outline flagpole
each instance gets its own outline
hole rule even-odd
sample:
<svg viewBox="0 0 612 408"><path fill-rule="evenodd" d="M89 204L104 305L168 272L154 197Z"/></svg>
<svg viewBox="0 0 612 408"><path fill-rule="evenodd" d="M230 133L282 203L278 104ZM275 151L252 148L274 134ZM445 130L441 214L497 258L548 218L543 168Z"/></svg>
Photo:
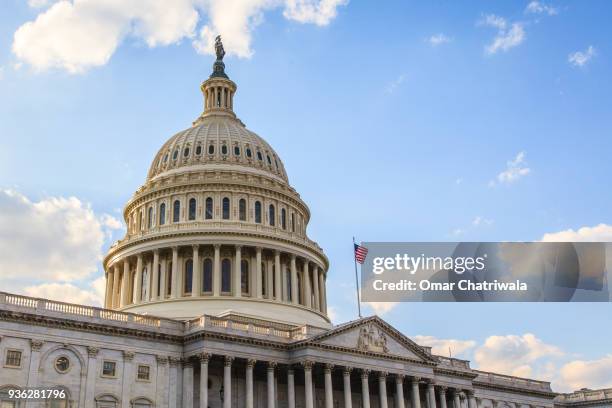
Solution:
<svg viewBox="0 0 612 408"><path fill-rule="evenodd" d="M355 237L353 237L353 253L355 269L356 292L357 297L358 315L361 320L362 317L360 305L360 299L359 284L357 267L357 263L355 249L356 242L355 241Z"/></svg>

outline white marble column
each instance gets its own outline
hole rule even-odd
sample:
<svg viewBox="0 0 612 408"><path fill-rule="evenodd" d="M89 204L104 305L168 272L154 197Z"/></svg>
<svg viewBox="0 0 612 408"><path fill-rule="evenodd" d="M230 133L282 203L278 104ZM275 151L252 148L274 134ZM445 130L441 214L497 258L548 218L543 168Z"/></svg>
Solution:
<svg viewBox="0 0 612 408"><path fill-rule="evenodd" d="M477 402L473 391L468 391L467 393L468 403L468 407L471 408L477 408ZM441 408L443 408L442 406Z"/></svg>
<svg viewBox="0 0 612 408"><path fill-rule="evenodd" d="M256 274L255 279L256 297L261 299L263 297L262 276L262 248L257 246L256 251L256 259L255 264L256 262L255 268Z"/></svg>
<svg viewBox="0 0 612 408"><path fill-rule="evenodd" d="M274 279L272 263L269 259L265 261L266 267L266 274L267 278L266 289L266 296L264 296L268 299L273 299L274 295Z"/></svg>
<svg viewBox="0 0 612 408"><path fill-rule="evenodd" d="M428 394L429 408L436 408L436 406L435 385L433 381L428 382Z"/></svg>
<svg viewBox="0 0 612 408"><path fill-rule="evenodd" d="M333 393L332 374L333 364L326 364L324 368L324 374L325 396L325 408L333 408Z"/></svg>
<svg viewBox="0 0 612 408"><path fill-rule="evenodd" d="M107 310L108 309L112 308L112 295L113 291L112 287L113 283L113 267L109 267L107 272L106 275L106 286L105 299L104 306Z"/></svg>
<svg viewBox="0 0 612 408"><path fill-rule="evenodd" d="M296 262L296 255L291 255L290 263L291 283L291 298L292 304L297 305L298 303L298 282Z"/></svg>
<svg viewBox="0 0 612 408"><path fill-rule="evenodd" d="M155 388L155 399L156 403L161 407L169 407L168 392L169 377L168 366L168 358L160 355L156 355L157 369L156 381Z"/></svg>
<svg viewBox="0 0 612 408"><path fill-rule="evenodd" d="M386 381L387 373L385 372L380 372L378 377L379 381L379 390L380 404L380 408L388 408L387 390Z"/></svg>
<svg viewBox="0 0 612 408"><path fill-rule="evenodd" d="M233 357L227 356L226 355L224 365L224 376L223 380L224 394L223 408L232 408L232 392L231 365L232 365Z"/></svg>
<svg viewBox="0 0 612 408"><path fill-rule="evenodd" d="M143 258L141 253L137 257L136 273L135 277L135 281L133 286L134 290L133 297L133 304L137 304L141 303L142 299L142 287L143 265Z"/></svg>
<svg viewBox="0 0 612 408"><path fill-rule="evenodd" d="M30 342L31 350L31 354L29 364L29 370L27 380L27 387L34 388L38 386L38 379L40 360L40 352L44 342L40 340L31 339ZM34 406L37 404L33 402L28 402L27 405L30 406Z"/></svg>
<svg viewBox="0 0 612 408"><path fill-rule="evenodd" d="M352 368L348 367L344 367L343 373L344 407L347 408L352 408L352 400L351 381L350 377Z"/></svg>
<svg viewBox="0 0 612 408"><path fill-rule="evenodd" d="M154 301L158 299L160 295L158 292L159 266L159 250L155 249L153 252L153 261L150 276L151 276L150 295L151 300Z"/></svg>
<svg viewBox="0 0 612 408"><path fill-rule="evenodd" d="M169 408L179 408L177 402L177 395L179 394L178 385L178 365L181 360L171 357L167 360L169 360L170 371L169 374L168 402ZM128 401L129 401L129 398L123 398Z"/></svg>
<svg viewBox="0 0 612 408"><path fill-rule="evenodd" d="M199 258L199 245L192 245L193 250L192 261L193 262L192 275L192 286L191 297L199 297L202 291L202 277L201 264Z"/></svg>
<svg viewBox="0 0 612 408"><path fill-rule="evenodd" d="M200 408L208 408L208 365L210 360L211 354L206 353L202 353L200 356L200 385L199 383L200 391L199 396Z"/></svg>
<svg viewBox="0 0 612 408"><path fill-rule="evenodd" d="M275 397L274 378L275 370L277 363L275 362L268 362L267 373L267 408L275 408Z"/></svg>
<svg viewBox="0 0 612 408"><path fill-rule="evenodd" d="M235 260L234 275L232 280L233 284L233 297L242 297L241 284L241 251L242 247L239 245L235 245Z"/></svg>
<svg viewBox="0 0 612 408"><path fill-rule="evenodd" d="M159 297L161 300L165 299L165 298L167 294L167 260L165 256L161 261L160 275L160 290Z"/></svg>
<svg viewBox="0 0 612 408"><path fill-rule="evenodd" d="M365 408L370 408L369 382L369 376L370 370L362 370L361 374L362 394L362 407Z"/></svg>
<svg viewBox="0 0 612 408"><path fill-rule="evenodd" d="M314 408L313 401L313 393L312 372L313 362L309 361L305 361L303 362L305 381L305 408Z"/></svg>
<svg viewBox="0 0 612 408"><path fill-rule="evenodd" d="M130 268L129 262L126 258L123 262L123 270L122 285L120 297L121 301L120 303L120 307L124 307L128 304L129 294L129 282L130 278L129 277L130 273L129 266Z"/></svg>
<svg viewBox="0 0 612 408"><path fill-rule="evenodd" d="M95 393L96 379L98 374L97 365L97 357L99 349L95 347L88 346L87 349L88 358L87 369L86 383L85 402L85 408L95 408ZM33 386L28 383L28 387L33 387Z"/></svg>
<svg viewBox="0 0 612 408"><path fill-rule="evenodd" d="M174 299L179 297L181 292L179 274L179 267L178 251L178 247L172 247L172 272L171 293L171 297Z"/></svg>
<svg viewBox="0 0 612 408"><path fill-rule="evenodd" d="M314 299L314 303L313 308L316 310L320 310L320 303L319 282L319 274L318 267L315 263L312 273L313 279Z"/></svg>
<svg viewBox="0 0 612 408"><path fill-rule="evenodd" d="M322 269L319 273L319 279L320 293L321 303L320 310L325 314L327 314L327 307L326 290L325 275Z"/></svg>
<svg viewBox="0 0 612 408"><path fill-rule="evenodd" d="M253 370L256 360L252 359L247 360L246 373L246 408L254 408L253 380Z"/></svg>
<svg viewBox="0 0 612 408"><path fill-rule="evenodd" d="M420 400L419 385L420 379L419 377L413 377L411 382L412 386L411 399L412 404L412 408L419 408L421 407Z"/></svg>
<svg viewBox="0 0 612 408"><path fill-rule="evenodd" d="M288 282L287 269L287 265L284 261L281 265L281 284L282 288L281 293L282 301L287 303L288 299Z"/></svg>
<svg viewBox="0 0 612 408"><path fill-rule="evenodd" d="M220 245L215 243L214 247L214 251L213 274L213 296L220 296L221 287L220 254Z"/></svg>
<svg viewBox="0 0 612 408"><path fill-rule="evenodd" d="M461 408L460 391L459 389L455 389L454 388L453 393L454 408Z"/></svg>
<svg viewBox="0 0 612 408"><path fill-rule="evenodd" d="M187 359L183 361L183 365L182 400L182 408L194 408L193 405L194 384L193 382L194 378L193 371L193 365L191 361Z"/></svg>
<svg viewBox="0 0 612 408"><path fill-rule="evenodd" d="M118 308L119 306L120 282L120 268L118 264L118 263L113 266L114 271L113 274L113 284L112 303L111 308Z"/></svg>
<svg viewBox="0 0 612 408"><path fill-rule="evenodd" d="M280 301L282 297L282 289L281 274L280 251L275 251L275 267L274 269L275 279L274 296L277 301Z"/></svg>
<svg viewBox="0 0 612 408"><path fill-rule="evenodd" d="M312 306L311 291L311 282L309 268L309 261L305 260L304 259L303 274L304 286L305 306L309 308L313 307Z"/></svg>
<svg viewBox="0 0 612 408"><path fill-rule="evenodd" d="M446 395L447 386L443 386L439 388L440 408L447 408Z"/></svg>
<svg viewBox="0 0 612 408"><path fill-rule="evenodd" d="M396 390L396 408L405 408L404 398L403 387L403 380L404 376L399 374L395 376Z"/></svg>
<svg viewBox="0 0 612 408"><path fill-rule="evenodd" d="M287 392L288 398L288 408L295 408L296 404L295 403L295 393L294 374L294 370L290 368L289 368L287 372L287 382L288 394Z"/></svg>

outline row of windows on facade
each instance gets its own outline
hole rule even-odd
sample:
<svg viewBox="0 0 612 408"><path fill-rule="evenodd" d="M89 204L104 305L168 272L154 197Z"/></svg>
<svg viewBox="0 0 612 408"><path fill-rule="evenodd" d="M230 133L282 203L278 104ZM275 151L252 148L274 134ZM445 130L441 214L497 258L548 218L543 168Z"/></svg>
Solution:
<svg viewBox="0 0 612 408"><path fill-rule="evenodd" d="M214 201L212 197L208 197L205 201L204 219L209 220L213 219L214 215ZM228 220L231 219L231 205L230 198L226 197L222 199L222 219ZM240 199L238 203L238 219L241 221L247 221L247 203L246 199ZM180 223L181 200L174 200L172 210L172 223ZM188 220L192 221L196 220L197 202L196 198L190 198L188 204ZM262 214L262 204L259 200L254 202L254 222L261 225L263 219ZM270 226L276 226L276 208L274 204L268 205L268 222ZM161 203L159 207L159 217L158 221L159 225L166 225L166 203ZM283 230L287 230L287 212L285 208L281 208L279 224ZM147 213L147 224L149 229L153 227L155 219L154 218L153 207L149 207ZM291 212L290 221L290 226L291 232L296 232L296 225L295 214ZM138 218L138 226L133 221L131 230L142 229L142 216Z"/></svg>
<svg viewBox="0 0 612 408"><path fill-rule="evenodd" d="M268 165L272 166L273 162L276 170L280 170L278 161L275 155L270 156L267 152L265 155ZM228 145L222 142L220 150L222 156L229 156L229 150ZM253 153L250 147L246 147L244 151L247 159L253 159ZM183 158L188 158L191 152L190 145L183 148ZM237 144L233 149L234 155L236 157L241 157L241 148ZM264 162L264 154L258 149L255 154L259 162ZM212 156L215 154L215 146L212 142L208 147L208 154ZM176 148L172 154L172 160L174 161L178 160L180 149ZM202 156L202 145L197 145L195 151L195 156ZM169 152L165 154L161 163L167 163L169 156Z"/></svg>
<svg viewBox="0 0 612 408"><path fill-rule="evenodd" d="M22 368L22 350L6 349L5 362L4 366L7 368ZM54 362L54 367L59 374L65 374L69 372L72 365L72 363L68 356L61 355ZM114 361L104 360L102 365L101 376L108 378L117 378L117 363ZM136 380L143 381L149 381L150 379L151 369L149 365L139 364L136 371Z"/></svg>
<svg viewBox="0 0 612 408"><path fill-rule="evenodd" d="M210 258L206 258L202 261L200 293L209 294L213 294L213 260ZM221 262L221 293L227 295L231 294L232 288L232 267L233 263L229 258L224 258ZM275 291L277 285L275 272L276 266L271 264L271 277L272 281L268 283L268 274L266 270L266 265L263 261L261 265L262 272L261 281L262 295L271 297ZM187 259L184 264L183 285L183 295L190 295L193 291L193 259ZM241 260L241 289L242 295L251 296L251 291L249 275L249 260ZM165 281L166 292L163 296L171 296L172 292L172 262L169 261ZM287 300L291 302L291 273L286 273L286 285ZM162 287L162 282L161 263L158 267L157 282L155 282L157 288L156 293L161 293ZM302 293L302 282L298 278L297 283L298 303L303 304ZM144 269L142 287L143 292L140 296L145 297L147 269ZM311 280L311 287L315 284Z"/></svg>

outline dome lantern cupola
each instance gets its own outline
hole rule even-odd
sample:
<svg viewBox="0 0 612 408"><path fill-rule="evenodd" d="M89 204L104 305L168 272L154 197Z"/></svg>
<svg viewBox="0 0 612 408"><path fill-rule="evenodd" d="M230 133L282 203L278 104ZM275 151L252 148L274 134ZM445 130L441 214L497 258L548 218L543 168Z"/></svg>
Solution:
<svg viewBox="0 0 612 408"><path fill-rule="evenodd" d="M235 118L236 116L233 110L233 98L237 88L236 84L230 80L225 71L225 66L223 59L225 52L221 41L221 37L217 35L215 43L216 60L213 65L213 71L209 78L201 84L201 89L204 99L204 111L197 120L193 122L194 126L200 124L204 117L215 115L229 116Z"/></svg>

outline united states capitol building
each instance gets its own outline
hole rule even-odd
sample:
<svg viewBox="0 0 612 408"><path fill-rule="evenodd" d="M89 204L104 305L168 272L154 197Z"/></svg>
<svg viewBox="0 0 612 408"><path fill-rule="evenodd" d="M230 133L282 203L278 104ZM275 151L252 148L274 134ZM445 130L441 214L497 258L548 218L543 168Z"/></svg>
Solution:
<svg viewBox="0 0 612 408"><path fill-rule="evenodd" d="M306 233L311 214L305 202L290 185L282 160L265 140L245 127L233 111L237 85L226 75L221 42L217 42L217 56L212 75L201 84L205 109L190 128L171 137L154 157L145 182L125 206L126 236L111 247L103 262L106 278L104 309L0 292L0 408L28 407L141 408L244 408L544 408L585 406L612 407L612 390L586 391L557 395L548 382L514 377L472 369L469 361L433 355L429 347L422 347L378 317L369 317L333 326L327 312L329 262L322 249ZM10 400L8 390L30 387L61 387L68 399L31 402Z"/></svg>

